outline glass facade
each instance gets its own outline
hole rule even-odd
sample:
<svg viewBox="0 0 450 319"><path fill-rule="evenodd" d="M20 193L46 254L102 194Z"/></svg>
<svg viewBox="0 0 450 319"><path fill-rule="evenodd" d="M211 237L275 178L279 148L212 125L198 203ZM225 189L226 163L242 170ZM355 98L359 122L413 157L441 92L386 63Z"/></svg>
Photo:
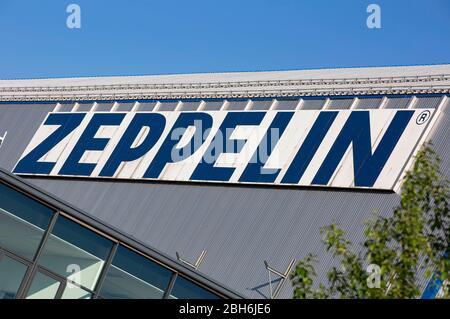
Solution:
<svg viewBox="0 0 450 319"><path fill-rule="evenodd" d="M56 296L61 285L61 282L56 279L46 275L41 272L37 272L34 277L26 298L29 299L52 299L56 298Z"/></svg>
<svg viewBox="0 0 450 319"><path fill-rule="evenodd" d="M164 293L167 288L173 273L167 269L122 246L119 246L101 289L100 294L103 298L125 299L128 298L151 298L158 299L163 298Z"/></svg>
<svg viewBox="0 0 450 319"><path fill-rule="evenodd" d="M54 212L47 207L16 191L0 183L0 246L30 260L33 259L39 245L44 234L45 229L49 226L50 220ZM16 240L19 233L21 240Z"/></svg>
<svg viewBox="0 0 450 319"><path fill-rule="evenodd" d="M95 288L106 259L113 246L113 242L78 224L64 217L60 216L57 220L50 236L39 259L39 264L61 276L78 283L82 286L92 290Z"/></svg>
<svg viewBox="0 0 450 319"><path fill-rule="evenodd" d="M68 283L63 292L61 299L90 299L92 298L92 294L81 287L72 283Z"/></svg>
<svg viewBox="0 0 450 319"><path fill-rule="evenodd" d="M29 299L122 299L137 298L141 299L172 298L194 299L201 298L219 298L219 295L180 275L177 271L166 266L162 263L130 248L119 240L113 238L99 230L85 224L63 211L50 207L0 181L0 299L24 298Z"/></svg>
<svg viewBox="0 0 450 319"><path fill-rule="evenodd" d="M16 297L22 281L25 275L27 269L26 265L23 264L10 257L3 254L0 260L0 299L12 299Z"/></svg>
<svg viewBox="0 0 450 319"><path fill-rule="evenodd" d="M218 299L218 296L203 288L202 288L191 281L183 277L178 276L174 286L171 293L170 298L177 299Z"/></svg>

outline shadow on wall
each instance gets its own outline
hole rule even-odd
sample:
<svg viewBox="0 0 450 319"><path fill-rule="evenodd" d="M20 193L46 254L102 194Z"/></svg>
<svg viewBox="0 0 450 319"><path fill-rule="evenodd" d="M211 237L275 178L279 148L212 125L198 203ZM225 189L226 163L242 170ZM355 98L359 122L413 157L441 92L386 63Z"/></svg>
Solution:
<svg viewBox="0 0 450 319"><path fill-rule="evenodd" d="M276 290L275 289L282 279L283 278L277 278L259 285L252 288L248 288L246 289L255 292L260 295L263 299L272 299L271 296L271 290L270 286L272 286L272 290ZM287 281L284 285L289 284Z"/></svg>

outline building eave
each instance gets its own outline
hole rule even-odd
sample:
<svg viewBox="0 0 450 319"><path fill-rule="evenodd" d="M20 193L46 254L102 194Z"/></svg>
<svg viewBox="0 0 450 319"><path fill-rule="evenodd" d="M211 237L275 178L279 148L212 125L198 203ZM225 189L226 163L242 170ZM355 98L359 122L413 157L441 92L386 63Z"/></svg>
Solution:
<svg viewBox="0 0 450 319"><path fill-rule="evenodd" d="M0 80L0 101L69 101L128 100L144 100L151 99L166 100L170 99L259 98L326 96L380 95L395 94L450 94L450 65L429 66L366 68L260 72L193 74L150 76L81 78L20 80Z"/></svg>

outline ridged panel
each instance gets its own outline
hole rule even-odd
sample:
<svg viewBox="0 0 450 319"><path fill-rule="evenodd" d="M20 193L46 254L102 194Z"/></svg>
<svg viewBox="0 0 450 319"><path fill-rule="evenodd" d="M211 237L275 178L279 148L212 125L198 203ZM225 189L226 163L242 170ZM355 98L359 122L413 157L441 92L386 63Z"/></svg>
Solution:
<svg viewBox="0 0 450 319"><path fill-rule="evenodd" d="M254 100L251 109L254 110L269 110L273 103L273 100L256 100L255 102Z"/></svg>
<svg viewBox="0 0 450 319"><path fill-rule="evenodd" d="M381 104L382 98L359 98L358 103L357 101L356 109L375 109L379 108L380 104Z"/></svg>
<svg viewBox="0 0 450 319"><path fill-rule="evenodd" d="M90 102L86 103L78 103L78 108L77 106L76 112L87 112L91 111L92 108L94 104L94 102Z"/></svg>
<svg viewBox="0 0 450 319"><path fill-rule="evenodd" d="M349 109L352 104L354 100L355 99L331 99L328 109Z"/></svg>
<svg viewBox="0 0 450 319"><path fill-rule="evenodd" d="M275 106L275 109L278 110L295 110L299 102L300 101L295 99L293 100L278 100Z"/></svg>
<svg viewBox="0 0 450 319"><path fill-rule="evenodd" d="M243 100L241 101L229 101L226 108L228 110L244 110L248 103L248 100Z"/></svg>
<svg viewBox="0 0 450 319"><path fill-rule="evenodd" d="M119 102L117 106L116 111L120 112L124 112L131 111L135 103L131 102Z"/></svg>
<svg viewBox="0 0 450 319"><path fill-rule="evenodd" d="M322 109L325 103L325 99L305 99L301 107L301 109L308 110L315 110Z"/></svg>
<svg viewBox="0 0 450 319"><path fill-rule="evenodd" d="M385 106L386 109L402 109L407 107L409 102L410 102L411 98L407 97L407 98L402 97L402 98L393 97L395 98L388 98L388 100Z"/></svg>
<svg viewBox="0 0 450 319"><path fill-rule="evenodd" d="M75 103L62 103L58 110L58 112L71 112L73 108Z"/></svg>
<svg viewBox="0 0 450 319"><path fill-rule="evenodd" d="M112 102L104 102L102 103L98 103L96 109L96 111L102 111L107 112L111 111L113 104Z"/></svg>
<svg viewBox="0 0 450 319"><path fill-rule="evenodd" d="M414 108L437 108L439 105L442 99L442 97L438 96L440 97L419 97L417 101L414 106Z"/></svg>
<svg viewBox="0 0 450 319"><path fill-rule="evenodd" d="M174 111L178 104L178 102L160 102L160 107L159 105L158 111Z"/></svg>
<svg viewBox="0 0 450 319"><path fill-rule="evenodd" d="M9 132L6 137L0 148L0 166L8 170L12 170L17 161L38 128L49 112L53 111L57 103L52 104L36 104L32 105L18 104L6 104L0 105L0 136L3 136L5 132Z"/></svg>
<svg viewBox="0 0 450 319"><path fill-rule="evenodd" d="M211 111L220 110L222 107L224 103L224 100L219 100L221 101L207 101L203 109L205 111Z"/></svg>
<svg viewBox="0 0 450 319"><path fill-rule="evenodd" d="M181 109L181 111L193 111L197 110L200 104L200 102L198 101L194 102L183 102Z"/></svg>

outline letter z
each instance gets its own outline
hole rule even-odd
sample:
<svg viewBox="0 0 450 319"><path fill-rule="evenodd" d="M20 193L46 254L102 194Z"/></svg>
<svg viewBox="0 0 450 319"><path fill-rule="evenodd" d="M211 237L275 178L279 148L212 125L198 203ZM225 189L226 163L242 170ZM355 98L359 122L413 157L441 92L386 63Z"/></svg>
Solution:
<svg viewBox="0 0 450 319"><path fill-rule="evenodd" d="M14 169L13 173L34 174L49 174L55 165L55 162L39 162L39 160L75 129L79 126L85 116L85 113L73 113L69 114L65 113L50 113L43 125L59 125L59 127L42 142L19 161Z"/></svg>

